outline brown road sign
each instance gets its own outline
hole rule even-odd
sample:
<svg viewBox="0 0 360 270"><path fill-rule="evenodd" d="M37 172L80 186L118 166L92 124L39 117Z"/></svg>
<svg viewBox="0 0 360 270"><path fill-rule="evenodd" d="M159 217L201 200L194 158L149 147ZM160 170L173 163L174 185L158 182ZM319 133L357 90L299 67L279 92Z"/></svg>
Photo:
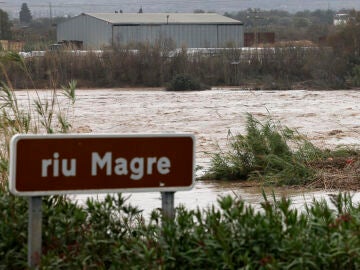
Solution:
<svg viewBox="0 0 360 270"><path fill-rule="evenodd" d="M15 195L33 196L79 193L128 192L141 191L169 191L188 190L192 188L194 183L194 172L195 140L193 135L174 134L148 135L121 135L66 134L62 135L16 135L12 138L10 146L10 191Z"/></svg>

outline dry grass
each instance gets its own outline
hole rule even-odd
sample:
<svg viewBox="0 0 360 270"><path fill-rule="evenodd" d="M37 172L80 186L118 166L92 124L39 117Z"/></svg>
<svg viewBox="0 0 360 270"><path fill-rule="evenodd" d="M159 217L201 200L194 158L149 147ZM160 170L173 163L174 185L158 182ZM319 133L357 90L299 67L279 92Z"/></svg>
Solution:
<svg viewBox="0 0 360 270"><path fill-rule="evenodd" d="M331 157L326 159L322 161L317 161L309 165L316 171L317 171L315 180L308 184L307 187L314 188L318 188L336 190L360 190L360 155L351 155L353 156L341 157Z"/></svg>

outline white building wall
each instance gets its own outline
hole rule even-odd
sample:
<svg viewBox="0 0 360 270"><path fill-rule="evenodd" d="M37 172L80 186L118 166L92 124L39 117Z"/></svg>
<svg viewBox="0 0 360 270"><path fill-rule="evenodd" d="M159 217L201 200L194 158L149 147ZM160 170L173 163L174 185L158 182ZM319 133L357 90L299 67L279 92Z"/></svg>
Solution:
<svg viewBox="0 0 360 270"><path fill-rule="evenodd" d="M114 26L113 29L114 42L122 45L126 45L131 43L146 42L153 43L157 41L160 37L160 25L122 25L118 26Z"/></svg>
<svg viewBox="0 0 360 270"><path fill-rule="evenodd" d="M112 44L112 25L106 22L86 15L80 15L58 25L57 30L57 41L59 42L65 40L76 40L83 41L83 45L85 49L98 49Z"/></svg>
<svg viewBox="0 0 360 270"><path fill-rule="evenodd" d="M160 38L165 39L170 39L175 43L176 47L180 47L184 46L190 48L213 48L224 47L230 43L231 43L238 47L243 47L243 26L239 25L193 24L165 24L163 25L136 25L128 26L120 25L113 28L114 41L118 42L122 45L126 45L130 43L145 42L153 43L159 40Z"/></svg>
<svg viewBox="0 0 360 270"><path fill-rule="evenodd" d="M218 25L218 38L219 44L218 42L218 47L228 47L230 44L235 46L236 47L243 47L244 45L244 36L243 27L238 25Z"/></svg>

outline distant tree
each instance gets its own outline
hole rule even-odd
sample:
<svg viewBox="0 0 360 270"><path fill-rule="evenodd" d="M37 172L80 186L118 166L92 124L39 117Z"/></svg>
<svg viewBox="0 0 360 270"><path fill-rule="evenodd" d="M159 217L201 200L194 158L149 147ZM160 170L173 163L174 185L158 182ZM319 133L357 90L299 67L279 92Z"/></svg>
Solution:
<svg viewBox="0 0 360 270"><path fill-rule="evenodd" d="M196 9L192 12L195 13L205 13L205 11L201 9Z"/></svg>
<svg viewBox="0 0 360 270"><path fill-rule="evenodd" d="M21 7L21 9L19 15L20 23L24 24L24 23L26 24L31 22L32 18L31 12L26 3L23 3Z"/></svg>
<svg viewBox="0 0 360 270"><path fill-rule="evenodd" d="M0 9L0 39L11 39L11 27L12 25L9 19L8 13Z"/></svg>
<svg viewBox="0 0 360 270"><path fill-rule="evenodd" d="M293 23L295 27L299 28L303 28L308 27L312 24L311 23L310 19L303 17L294 17L293 19Z"/></svg>

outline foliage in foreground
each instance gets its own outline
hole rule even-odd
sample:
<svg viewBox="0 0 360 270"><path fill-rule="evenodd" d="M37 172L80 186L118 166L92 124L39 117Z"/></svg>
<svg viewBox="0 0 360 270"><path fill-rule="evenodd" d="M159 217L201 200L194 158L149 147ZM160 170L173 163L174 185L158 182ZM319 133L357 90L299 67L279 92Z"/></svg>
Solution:
<svg viewBox="0 0 360 270"><path fill-rule="evenodd" d="M210 179L239 180L261 180L271 184L300 185L304 185L316 179L317 173L316 169L321 168L317 165L321 164L330 157L357 155L356 151L350 149L322 150L313 145L306 137L287 127L282 126L271 119L261 122L248 113L247 117L246 134L233 135L229 133L228 142L228 150L213 154L210 167L203 179Z"/></svg>
<svg viewBox="0 0 360 270"><path fill-rule="evenodd" d="M295 209L287 198L269 200L264 193L264 199L260 210L245 204L242 200L229 197L220 198L217 205L204 210L188 210L182 207L177 208L175 219L162 220L161 215L157 210L153 211L148 220L144 220L137 209L127 204L121 195L108 196L102 201L88 200L82 208L62 197L48 197L43 200L43 255L40 269L358 269L360 265L360 207L353 203L349 194L340 194L333 197L331 205L323 201L315 201L302 211ZM27 214L26 200L0 192L0 213L2 222L0 224L0 269L26 269L26 240Z"/></svg>

